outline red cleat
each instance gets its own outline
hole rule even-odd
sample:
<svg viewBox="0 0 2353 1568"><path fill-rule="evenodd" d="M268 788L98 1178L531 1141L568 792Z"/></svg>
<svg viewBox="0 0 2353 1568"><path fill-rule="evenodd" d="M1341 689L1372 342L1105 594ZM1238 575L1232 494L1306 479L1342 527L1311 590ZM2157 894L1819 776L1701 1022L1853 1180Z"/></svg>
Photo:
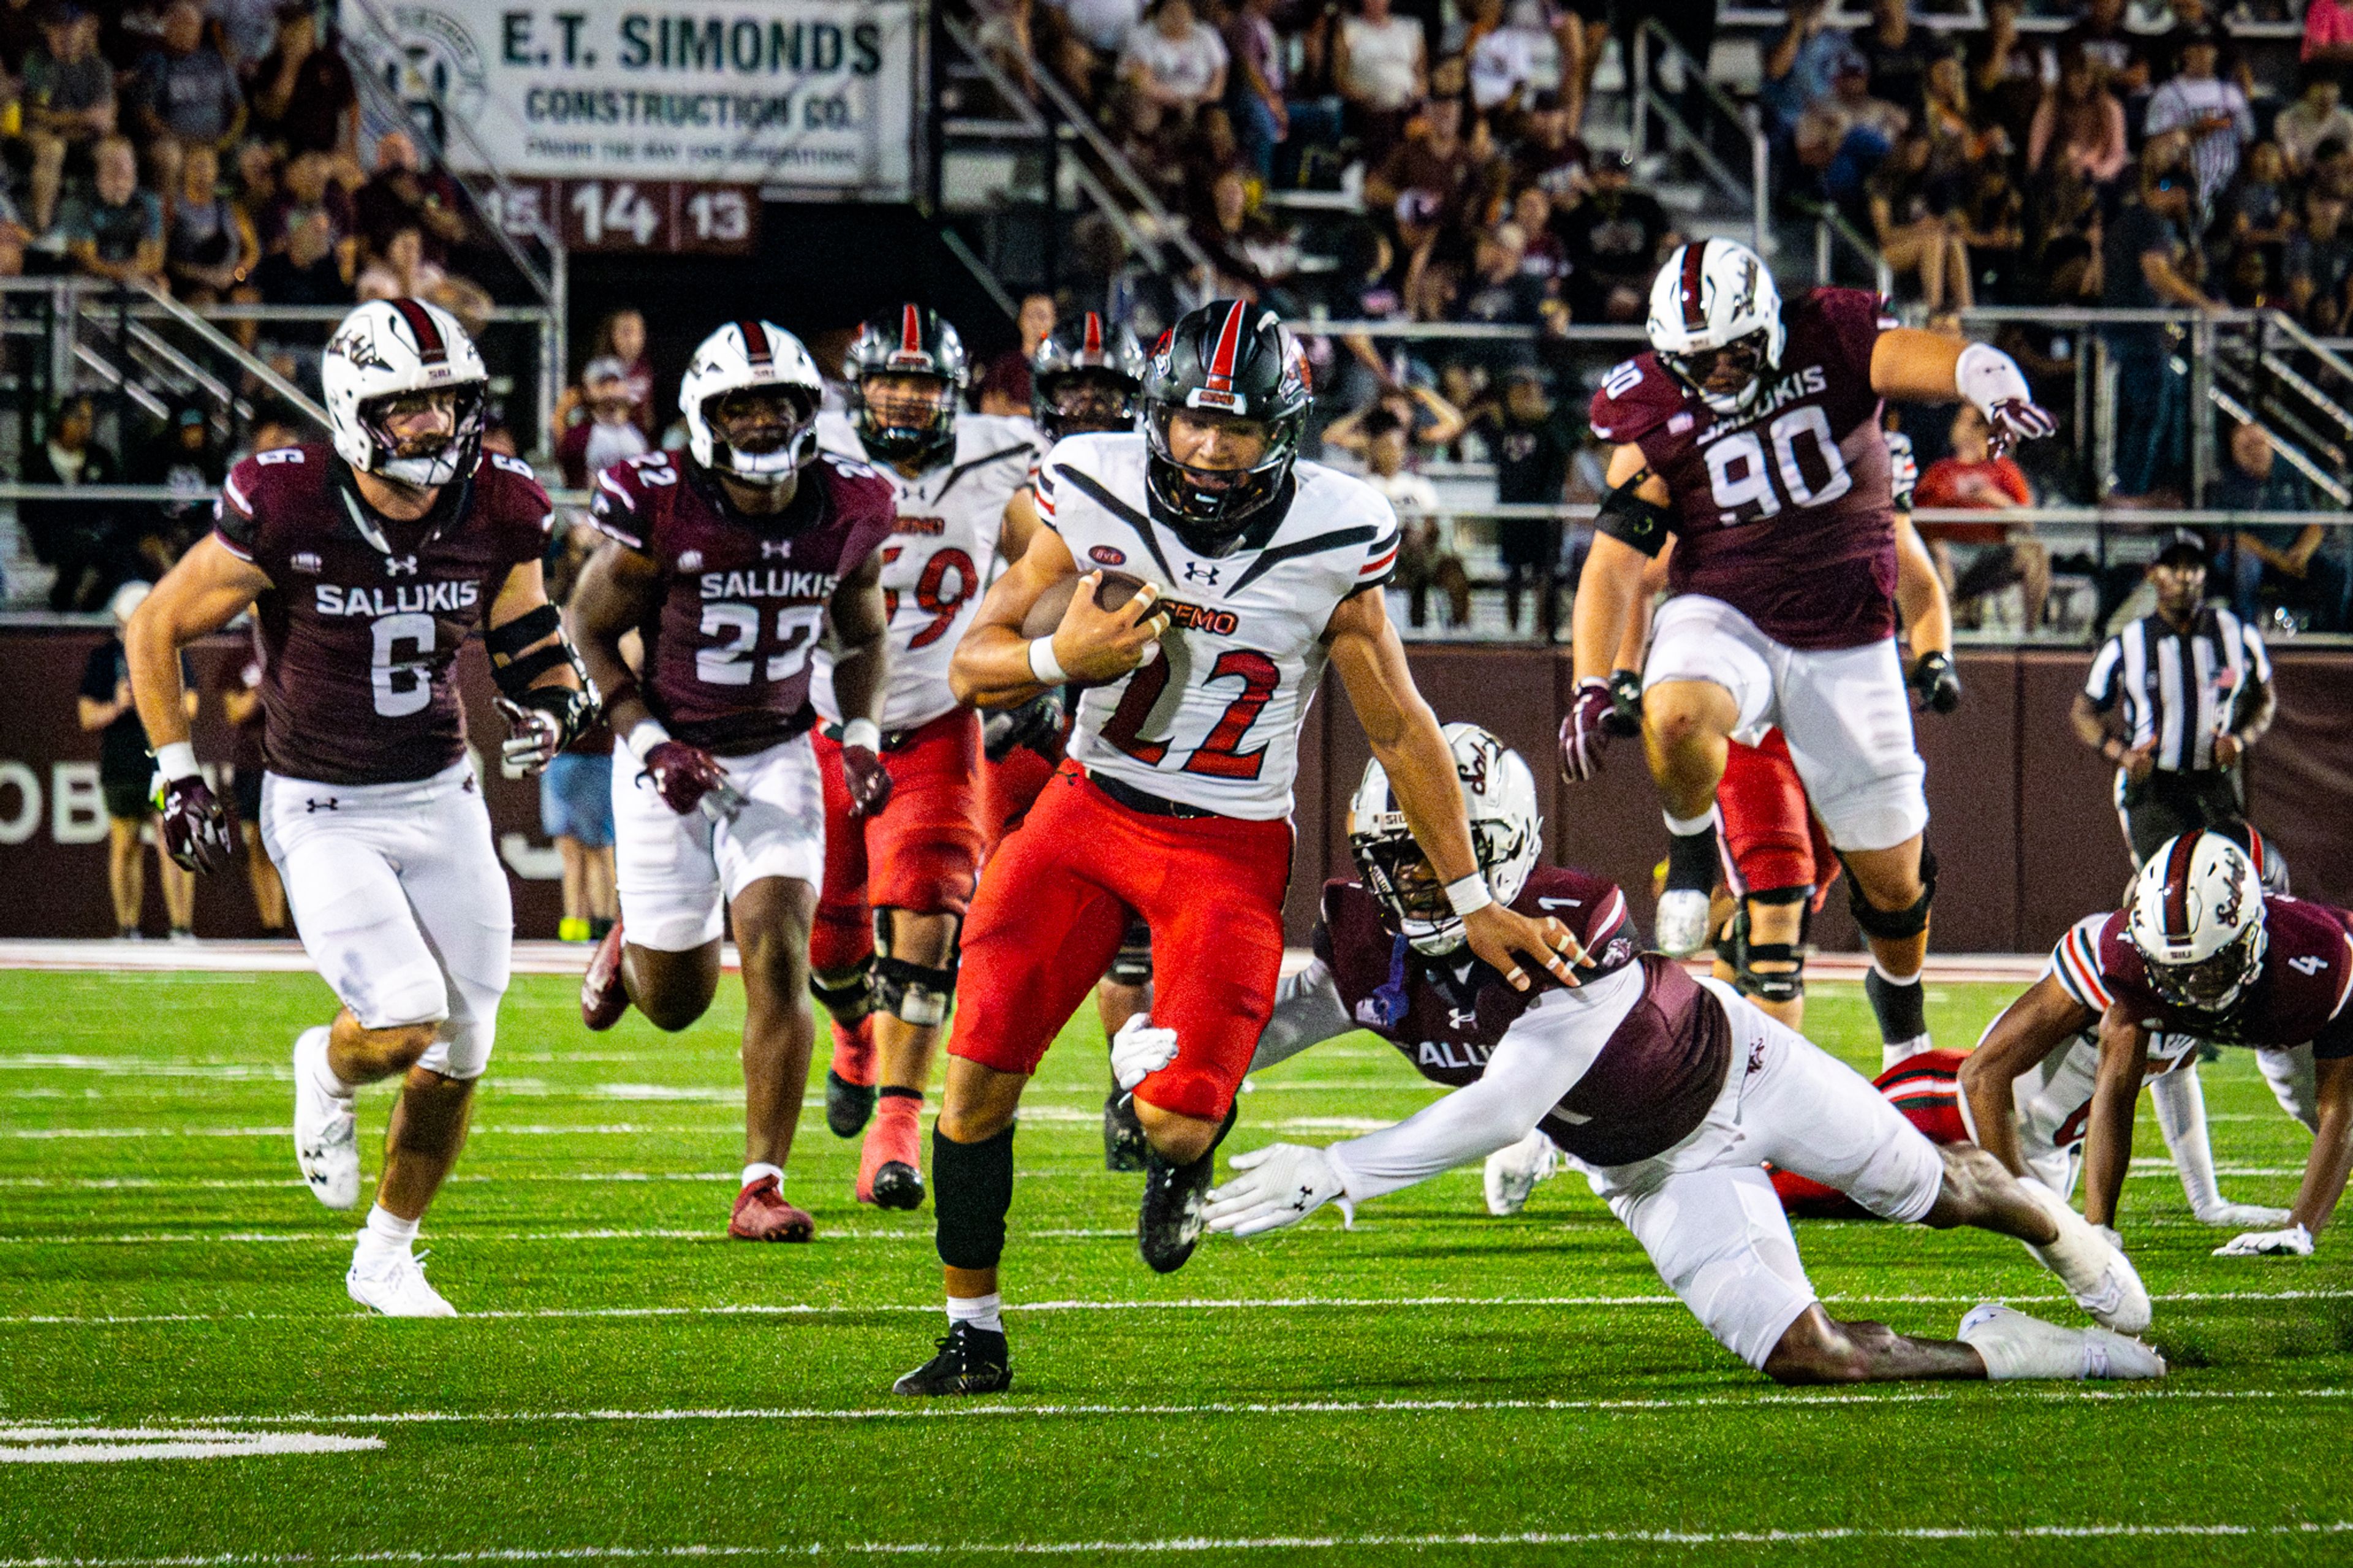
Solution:
<svg viewBox="0 0 2353 1568"><path fill-rule="evenodd" d="M924 1193L920 1169L920 1136L919 1115L923 1103L921 1095L886 1089L880 1098L876 1116L864 1139L856 1193L858 1201L892 1209L913 1209L921 1205Z"/></svg>
<svg viewBox="0 0 2353 1568"><path fill-rule="evenodd" d="M814 1237L814 1218L785 1199L776 1177L764 1176L744 1187L739 1194L728 1228L730 1238L752 1241L808 1242Z"/></svg>
<svg viewBox="0 0 2353 1568"><path fill-rule="evenodd" d="M581 984L580 1005L584 1024L589 1030L599 1032L611 1028L629 1008L629 998L622 978L623 928L617 919L596 949Z"/></svg>

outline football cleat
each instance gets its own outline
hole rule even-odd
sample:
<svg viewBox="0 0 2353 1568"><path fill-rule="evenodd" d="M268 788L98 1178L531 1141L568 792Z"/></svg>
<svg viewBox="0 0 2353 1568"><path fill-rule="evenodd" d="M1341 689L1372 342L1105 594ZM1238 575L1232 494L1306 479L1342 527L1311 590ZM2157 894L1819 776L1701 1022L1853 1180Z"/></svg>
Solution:
<svg viewBox="0 0 2353 1568"><path fill-rule="evenodd" d="M2060 1234L2048 1247L2028 1247L2036 1258L2061 1279L2075 1303L2105 1327L2135 1334L2148 1326L2152 1313L2150 1299L2136 1270L2120 1248L2111 1244L2054 1193L2036 1180L2027 1179L2019 1184L2053 1222Z"/></svg>
<svg viewBox="0 0 2353 1568"><path fill-rule="evenodd" d="M1655 917L1656 946L1672 957L1686 957L1697 952L1709 942L1710 896L1705 890L1671 889L1660 894Z"/></svg>
<svg viewBox="0 0 2353 1568"><path fill-rule="evenodd" d="M617 920L597 944L582 983L580 1003L583 1022L590 1031L601 1032L613 1026L628 1010L629 1001L621 973L624 936L621 923Z"/></svg>
<svg viewBox="0 0 2353 1568"><path fill-rule="evenodd" d="M1991 1381L2031 1379L2075 1380L2140 1380L2164 1377L2168 1368L2160 1352L2141 1342L2104 1329L2067 1329L1990 1301L1979 1304L1964 1316L1955 1337L1978 1352Z"/></svg>
<svg viewBox="0 0 2353 1568"><path fill-rule="evenodd" d="M870 1014L850 1029L835 1021L831 1026L834 1043L833 1057L826 1077L826 1119L828 1129L837 1138L852 1138L864 1130L875 1106L877 1095L872 1018Z"/></svg>
<svg viewBox="0 0 2353 1568"><path fill-rule="evenodd" d="M1103 1122L1105 1170L1115 1172L1133 1172L1146 1169L1146 1144L1144 1131L1135 1112L1132 1093L1114 1087L1104 1101Z"/></svg>
<svg viewBox="0 0 2353 1568"><path fill-rule="evenodd" d="M308 1029L299 1036L292 1053L295 1083L294 1141L298 1166L312 1194L324 1205L340 1211L354 1207L361 1188L353 1096L334 1094L326 1058L330 1028L322 1026Z"/></svg>
<svg viewBox="0 0 2353 1568"><path fill-rule="evenodd" d="M934 1342L937 1352L931 1361L895 1380L892 1390L897 1394L915 1396L967 1395L1004 1392L1011 1385L1007 1338L1003 1332L986 1330L965 1322L952 1323L947 1335Z"/></svg>
<svg viewBox="0 0 2353 1568"><path fill-rule="evenodd" d="M814 1237L814 1218L784 1198L778 1180L773 1176L763 1176L741 1189L726 1232L731 1238L748 1241L807 1242Z"/></svg>
<svg viewBox="0 0 2353 1568"><path fill-rule="evenodd" d="M453 1318L459 1314L424 1278L420 1258L405 1249L371 1248L364 1242L356 1251L346 1277L347 1292L353 1300L386 1316L415 1318Z"/></svg>
<svg viewBox="0 0 2353 1568"><path fill-rule="evenodd" d="M1490 1215L1503 1216L1519 1213L1536 1184L1556 1173L1559 1163L1556 1145L1539 1129L1511 1146L1490 1154L1484 1165L1483 1180L1486 1205Z"/></svg>
<svg viewBox="0 0 2353 1568"><path fill-rule="evenodd" d="M920 1100L895 1093L883 1099L881 1114L867 1132L861 1151L860 1171L856 1190L857 1200L889 1209L913 1209L921 1205L925 1190L920 1170Z"/></svg>
<svg viewBox="0 0 2353 1568"><path fill-rule="evenodd" d="M1146 1182L1139 1211L1138 1245L1143 1260L1157 1273L1171 1273L1185 1265L1206 1226L1204 1211L1214 1175L1215 1151L1235 1123L1239 1106L1230 1108L1210 1149L1195 1161L1177 1166L1145 1144Z"/></svg>

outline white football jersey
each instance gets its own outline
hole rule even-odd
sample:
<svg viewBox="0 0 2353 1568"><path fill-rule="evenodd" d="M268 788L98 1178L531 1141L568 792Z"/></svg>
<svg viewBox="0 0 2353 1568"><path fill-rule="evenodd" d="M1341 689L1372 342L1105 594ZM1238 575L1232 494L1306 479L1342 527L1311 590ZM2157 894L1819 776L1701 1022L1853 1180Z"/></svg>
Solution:
<svg viewBox="0 0 2353 1568"><path fill-rule="evenodd" d="M1145 438L1132 434L1089 434L1057 443L1039 470L1036 502L1041 521L1061 538L1083 573L1101 567L1122 570L1156 585L1172 620L1160 656L1118 682L1084 692L1069 752L1087 768L1157 796L1231 817L1268 821L1291 815L1298 737L1327 659L1322 637L1341 601L1393 575L1400 536L1389 502L1362 481L1310 461L1294 465L1295 493L1279 525L1261 545L1214 558L1193 554L1173 531L1149 520L1145 487Z"/></svg>
<svg viewBox="0 0 2353 1568"><path fill-rule="evenodd" d="M891 632L889 686L880 723L887 731L911 730L958 706L947 682L950 659L993 577L1005 504L1028 479L1039 447L1030 422L960 412L949 460L910 480L890 465L869 458L847 417L821 414L818 430L822 448L867 462L894 485L899 521L882 552L881 574ZM830 648L819 648L810 694L818 712L828 722L839 723Z"/></svg>

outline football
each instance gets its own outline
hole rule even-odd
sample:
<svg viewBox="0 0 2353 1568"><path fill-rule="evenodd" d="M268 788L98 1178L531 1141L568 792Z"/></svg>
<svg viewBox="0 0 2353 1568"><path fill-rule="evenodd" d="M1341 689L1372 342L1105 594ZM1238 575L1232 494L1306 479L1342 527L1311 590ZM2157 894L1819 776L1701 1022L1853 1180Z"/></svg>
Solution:
<svg viewBox="0 0 2353 1568"><path fill-rule="evenodd" d="M1083 575L1064 578L1050 585L1034 603L1023 620L1022 635L1029 639L1050 635L1059 628ZM1103 568L1101 581L1095 591L1096 605L1107 611L1115 611L1126 604L1145 585L1144 579L1124 572Z"/></svg>

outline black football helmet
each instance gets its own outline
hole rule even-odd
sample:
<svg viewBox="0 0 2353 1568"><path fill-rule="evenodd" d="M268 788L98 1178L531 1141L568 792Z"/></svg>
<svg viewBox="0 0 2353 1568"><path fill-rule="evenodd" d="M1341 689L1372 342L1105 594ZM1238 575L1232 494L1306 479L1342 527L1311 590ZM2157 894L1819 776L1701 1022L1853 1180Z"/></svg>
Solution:
<svg viewBox="0 0 2353 1568"><path fill-rule="evenodd" d="M1272 311L1241 300L1216 300L1188 312L1161 338L1146 368L1144 393L1147 449L1147 497L1152 515L1198 554L1215 557L1229 552L1251 528L1284 496L1312 398L1304 352ZM1176 459L1171 443L1171 426L1179 416L1237 426L1239 434L1264 438L1249 466L1216 468L1189 466Z"/></svg>
<svg viewBox="0 0 2353 1568"><path fill-rule="evenodd" d="M1145 355L1131 329L1107 327L1098 312L1087 311L1074 338L1048 337L1031 359L1033 421L1050 441L1085 433L1134 431L1145 370Z"/></svg>
<svg viewBox="0 0 2353 1568"><path fill-rule="evenodd" d="M931 309L910 303L863 322L842 368L854 425L870 457L893 463L946 457L953 447L956 411L969 377L968 359L956 330ZM925 377L937 384L929 399L876 398L868 392L867 380L878 376Z"/></svg>

